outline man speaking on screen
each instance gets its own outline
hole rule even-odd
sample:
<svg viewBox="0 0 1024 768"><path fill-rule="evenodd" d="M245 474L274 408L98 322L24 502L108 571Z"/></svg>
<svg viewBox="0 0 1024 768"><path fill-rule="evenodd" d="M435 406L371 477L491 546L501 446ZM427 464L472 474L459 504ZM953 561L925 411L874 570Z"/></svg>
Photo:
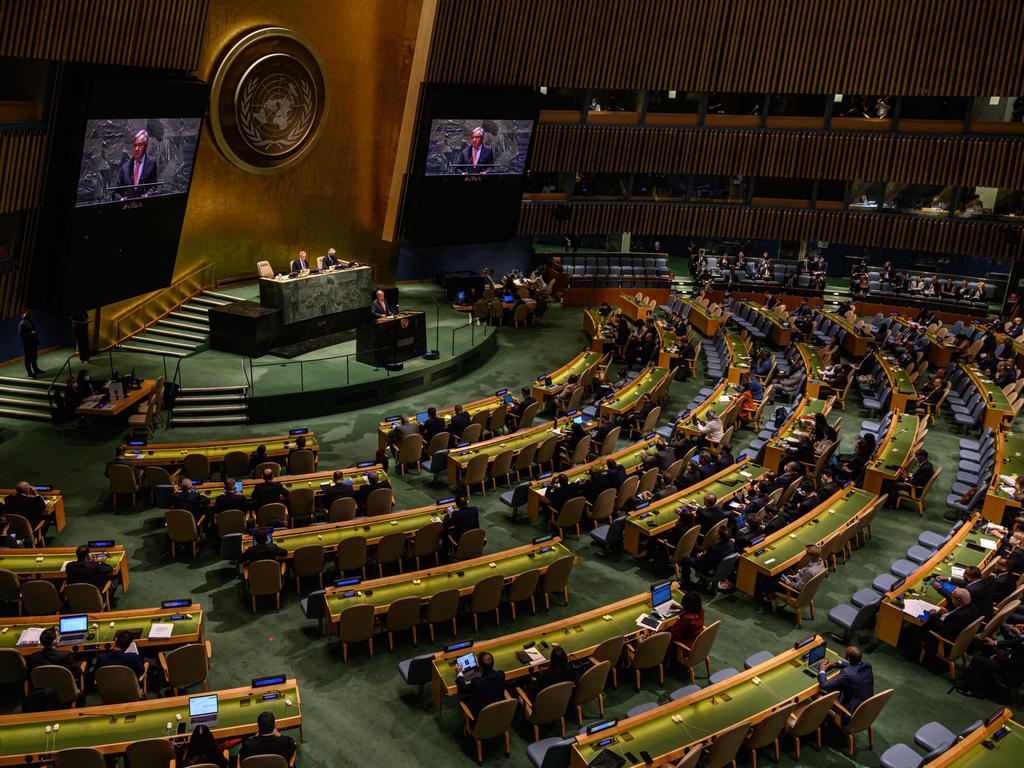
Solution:
<svg viewBox="0 0 1024 768"><path fill-rule="evenodd" d="M492 148L484 143L484 127L475 127L471 134L470 145L462 149L461 156L461 167L463 174L486 174L494 164L494 157Z"/></svg>
<svg viewBox="0 0 1024 768"><path fill-rule="evenodd" d="M135 198L152 194L156 192L157 170L156 160L147 155L149 135L146 130L140 130L134 135L132 156L121 166L118 183L119 188L115 194L116 199Z"/></svg>

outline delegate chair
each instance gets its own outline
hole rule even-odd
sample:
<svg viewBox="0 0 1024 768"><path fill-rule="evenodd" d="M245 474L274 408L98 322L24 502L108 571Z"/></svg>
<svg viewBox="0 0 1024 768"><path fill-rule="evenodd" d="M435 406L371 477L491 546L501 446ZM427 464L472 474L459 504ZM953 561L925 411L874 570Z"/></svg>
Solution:
<svg viewBox="0 0 1024 768"><path fill-rule="evenodd" d="M135 508L136 496L140 489L136 477L134 468L121 464L111 464L108 469L113 509L117 510L117 497L127 495L131 497L131 507Z"/></svg>
<svg viewBox="0 0 1024 768"><path fill-rule="evenodd" d="M541 577L541 572L537 569L532 569L515 576L507 590L506 599L511 609L513 622L517 617L517 604L529 600L532 614L536 615L536 593Z"/></svg>
<svg viewBox="0 0 1024 768"><path fill-rule="evenodd" d="M251 599L252 612L256 614L256 603L257 597L275 595L276 609L280 610L283 587L283 581L286 565L275 560L258 560L248 565L246 572L246 583Z"/></svg>
<svg viewBox="0 0 1024 768"><path fill-rule="evenodd" d="M596 700L598 703L600 716L604 716L604 702L603 693L611 667L611 661L604 660L590 667L581 675L577 681L569 704L575 708L580 726L584 723L583 713L583 705Z"/></svg>
<svg viewBox="0 0 1024 768"><path fill-rule="evenodd" d="M840 695L840 691L835 691L822 697L798 706L789 716L786 725L787 732L794 740L794 758L799 764L801 739L814 733L816 740L816 746L820 750L822 743L822 726Z"/></svg>
<svg viewBox="0 0 1024 768"><path fill-rule="evenodd" d="M108 579L102 591L92 584L84 583L67 584L64 589L64 596L70 613L99 613L110 609L109 592L111 583Z"/></svg>
<svg viewBox="0 0 1024 768"><path fill-rule="evenodd" d="M524 716L533 729L534 742L540 739L540 727L555 722L559 722L561 738L565 736L565 715L575 684L569 680L542 688L532 702L527 695L520 687L516 687L516 693L523 710Z"/></svg>
<svg viewBox="0 0 1024 768"><path fill-rule="evenodd" d="M771 600L771 606L774 613L779 604L786 605L794 610L797 627L802 628L803 612L803 607L809 607L811 620L814 620L814 608L813 599L818 589L828 573L827 569L813 577L797 592L780 581L779 586L783 591L773 593Z"/></svg>
<svg viewBox="0 0 1024 768"><path fill-rule="evenodd" d="M54 768L107 768L106 758L99 750L89 747L62 749L54 754Z"/></svg>
<svg viewBox="0 0 1024 768"><path fill-rule="evenodd" d="M131 668L119 665L108 665L95 671L95 682L103 704L120 704L136 702L146 697L146 670L138 677Z"/></svg>
<svg viewBox="0 0 1024 768"><path fill-rule="evenodd" d="M703 629L699 635L694 639L692 646L688 647L684 644L675 640L673 644L676 649L676 658L679 664L686 668L689 674L691 684L695 682L694 668L701 663L705 665L707 674L710 678L711 672L710 654L715 642L721 623L720 619Z"/></svg>
<svg viewBox="0 0 1024 768"><path fill-rule="evenodd" d="M173 745L169 740L156 738L133 742L127 745L125 753L127 768L170 768L175 764L176 752Z"/></svg>
<svg viewBox="0 0 1024 768"><path fill-rule="evenodd" d="M49 688L54 691L62 707L75 707L82 694L81 689L81 673L76 681L75 675L65 667L54 665L42 665L32 670L30 674L31 688Z"/></svg>
<svg viewBox="0 0 1024 768"><path fill-rule="evenodd" d="M187 544L191 546L193 560L196 555L201 534L200 529L205 521L205 516L201 516L198 520L188 510L176 509L169 509L165 514L165 524L167 528L170 544L172 560L176 555L177 546Z"/></svg>
<svg viewBox="0 0 1024 768"><path fill-rule="evenodd" d="M417 645L417 626L419 622L421 600L419 596L415 595L401 598L391 603L384 622L384 627L388 637L389 650L394 653L394 635L399 632L411 631L412 643Z"/></svg>
<svg viewBox="0 0 1024 768"><path fill-rule="evenodd" d="M775 762L778 763L781 757L780 752L779 739L785 727L789 717L795 708L797 704L789 704L778 709L757 723L751 728L744 741L744 745L749 749L751 754L752 768L757 768L757 759L758 749L769 747L774 747Z"/></svg>
<svg viewBox="0 0 1024 768"><path fill-rule="evenodd" d="M22 608L25 616L40 616L59 614L63 607L63 602L56 588L52 582L39 579L26 581L21 587Z"/></svg>
<svg viewBox="0 0 1024 768"><path fill-rule="evenodd" d="M457 616L459 608L460 594L456 588L439 592L432 596L427 603L425 618L427 624L431 642L435 641L434 625L450 621L452 628L452 636L456 636L458 631Z"/></svg>
<svg viewBox="0 0 1024 768"><path fill-rule="evenodd" d="M849 755L852 757L854 753L854 735L867 730L870 748L874 749L874 739L873 724L889 699L894 694L894 689L887 689L863 701L851 715L836 701L835 708L841 710L849 716L848 720L844 723L837 718L837 724L843 734L847 739Z"/></svg>
<svg viewBox="0 0 1024 768"><path fill-rule="evenodd" d="M28 694L28 671L25 657L19 652L12 648L0 649L0 687L7 686L18 686L22 688L24 694Z"/></svg>
<svg viewBox="0 0 1024 768"><path fill-rule="evenodd" d="M607 639L597 646L587 660L591 664L596 665L608 660L610 665L610 670L612 678L613 688L617 688L618 683L617 674L617 665L619 664L625 644L625 638L621 634Z"/></svg>
<svg viewBox="0 0 1024 768"><path fill-rule="evenodd" d="M495 613L496 626L500 625L500 606L504 584L504 577L498 573L484 578L474 586L470 601L470 608L473 618L475 632L479 632L479 625L478 621L480 615L491 611Z"/></svg>
<svg viewBox="0 0 1024 768"><path fill-rule="evenodd" d="M323 573L325 558L323 546L316 544L300 547L294 551L291 561L292 576L295 580L296 594L301 595L301 582L303 578L317 577L319 581L319 586L322 590L324 586Z"/></svg>
<svg viewBox="0 0 1024 768"><path fill-rule="evenodd" d="M560 592L567 607L569 602L568 580L576 558L572 555L565 555L551 563L541 579L540 589L544 596L546 610L550 610L550 594Z"/></svg>
<svg viewBox="0 0 1024 768"><path fill-rule="evenodd" d="M483 764L483 741L503 735L505 739L505 753L507 757L510 753L510 738L509 734L512 722L518 707L518 701L510 697L507 692L504 700L492 703L484 707L475 718L465 702L460 703L464 718L464 732L475 741L478 763Z"/></svg>
<svg viewBox="0 0 1024 768"><path fill-rule="evenodd" d="M343 662L347 664L348 645L351 643L367 641L371 658L373 657L374 647L373 638L375 627L375 614L373 605L356 605L343 610L339 617L339 638L342 650Z"/></svg>
<svg viewBox="0 0 1024 768"><path fill-rule="evenodd" d="M203 643L194 643L183 646L166 653L161 652L158 657L166 682L172 689L173 695L178 696L179 692L195 686L202 685L204 691L209 691L208 679L213 645L208 641Z"/></svg>
<svg viewBox="0 0 1024 768"><path fill-rule="evenodd" d="M647 669L657 668L659 677L659 683L664 683L664 660L671 641L671 634L667 632L658 632L644 638L634 646L632 643L626 645L626 653L628 665L634 671L637 692L641 690L641 672Z"/></svg>
<svg viewBox="0 0 1024 768"><path fill-rule="evenodd" d="M741 722L730 727L718 734L707 748L700 764L703 768L723 768L730 765L735 766L738 753L744 742L750 729L749 723Z"/></svg>

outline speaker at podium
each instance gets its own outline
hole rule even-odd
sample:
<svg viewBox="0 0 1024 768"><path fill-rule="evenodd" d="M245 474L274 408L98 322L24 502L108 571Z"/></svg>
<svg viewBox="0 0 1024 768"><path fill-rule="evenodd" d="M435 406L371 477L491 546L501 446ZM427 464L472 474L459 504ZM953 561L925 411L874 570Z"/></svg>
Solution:
<svg viewBox="0 0 1024 768"><path fill-rule="evenodd" d="M392 315L368 318L358 325L356 343L356 361L377 367L402 362L409 359L422 356L426 351L426 326L425 313L420 311L403 311Z"/></svg>

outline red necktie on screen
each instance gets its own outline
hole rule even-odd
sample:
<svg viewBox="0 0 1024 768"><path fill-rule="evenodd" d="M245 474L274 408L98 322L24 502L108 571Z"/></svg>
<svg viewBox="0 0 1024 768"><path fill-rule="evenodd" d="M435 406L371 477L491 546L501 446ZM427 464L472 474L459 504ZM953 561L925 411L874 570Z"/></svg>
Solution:
<svg viewBox="0 0 1024 768"><path fill-rule="evenodd" d="M473 153L473 165L476 166L478 162L479 154L480 151L479 148L474 148Z"/></svg>
<svg viewBox="0 0 1024 768"><path fill-rule="evenodd" d="M139 178L141 170L142 164L136 160L134 174L134 180L133 185L137 186L139 182Z"/></svg>

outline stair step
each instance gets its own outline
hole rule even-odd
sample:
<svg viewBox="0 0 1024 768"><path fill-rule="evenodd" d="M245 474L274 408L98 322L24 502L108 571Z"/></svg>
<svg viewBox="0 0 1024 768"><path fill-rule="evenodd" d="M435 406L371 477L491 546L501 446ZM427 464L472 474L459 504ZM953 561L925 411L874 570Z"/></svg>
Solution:
<svg viewBox="0 0 1024 768"><path fill-rule="evenodd" d="M174 410L175 414L189 415L194 414L222 414L243 413L247 411L247 407L245 403L234 405L187 406L178 406L176 403Z"/></svg>
<svg viewBox="0 0 1024 768"><path fill-rule="evenodd" d="M20 396L30 398L35 398L46 403L47 390L40 388L34 388L12 385L0 384L0 395L15 396Z"/></svg>
<svg viewBox="0 0 1024 768"><path fill-rule="evenodd" d="M172 422L174 426L198 426L213 425L244 424L249 422L247 416L202 417L182 417L174 416Z"/></svg>
<svg viewBox="0 0 1024 768"><path fill-rule="evenodd" d="M0 417L37 420L42 421L50 421L51 417L49 413L45 413L37 411L29 411L16 408L0 407Z"/></svg>
<svg viewBox="0 0 1024 768"><path fill-rule="evenodd" d="M0 376L0 386L9 385L21 387L40 389L45 392L50 386L51 382L45 379L34 379L26 377L25 378L8 376ZM66 386L63 382L59 382L55 385L62 388Z"/></svg>
<svg viewBox="0 0 1024 768"><path fill-rule="evenodd" d="M122 343L119 347L119 349L128 351L145 353L178 358L184 358L188 356L186 353L169 349L159 349L137 345L132 343Z"/></svg>
<svg viewBox="0 0 1024 768"><path fill-rule="evenodd" d="M146 333L154 333L175 338L191 340L201 343L207 343L208 337L204 335L196 333L190 333L172 328L167 328L163 327L162 322L158 323L146 329Z"/></svg>
<svg viewBox="0 0 1024 768"><path fill-rule="evenodd" d="M191 396L183 395L179 392L179 396L175 399L176 407L180 405L214 403L235 403L244 402L245 398L244 394L203 395L193 395Z"/></svg>
<svg viewBox="0 0 1024 768"><path fill-rule="evenodd" d="M189 302L178 307L180 311L189 312L206 317L204 316L208 315L209 307L202 304L193 304L191 299Z"/></svg>
<svg viewBox="0 0 1024 768"><path fill-rule="evenodd" d="M152 345L159 345L191 351L196 351L201 344L194 342L175 341L161 336L157 337L151 337L144 334L140 334L131 338L135 341Z"/></svg>
<svg viewBox="0 0 1024 768"><path fill-rule="evenodd" d="M231 303L239 300L238 296L211 290L205 290L199 295L223 300L228 303Z"/></svg>
<svg viewBox="0 0 1024 768"><path fill-rule="evenodd" d="M169 313L169 317L182 321L196 324L205 330L207 330L208 321L206 316L186 311L186 308L182 307Z"/></svg>
<svg viewBox="0 0 1024 768"><path fill-rule="evenodd" d="M225 301L202 294L192 297L187 304L191 305L195 304L210 307L217 307L224 306L230 302Z"/></svg>
<svg viewBox="0 0 1024 768"><path fill-rule="evenodd" d="M169 316L160 320L158 324L162 326L168 326L185 331L204 335L208 335L208 328L203 326L188 323L173 319Z"/></svg>
<svg viewBox="0 0 1024 768"><path fill-rule="evenodd" d="M179 397L184 396L193 395L201 393L235 393L244 394L246 388L242 386L211 386L209 387L184 387L179 390Z"/></svg>
<svg viewBox="0 0 1024 768"><path fill-rule="evenodd" d="M13 406L21 408L34 409L43 409L41 412L49 413L49 404L47 400L33 400L9 396L0 391L0 404L8 406Z"/></svg>

